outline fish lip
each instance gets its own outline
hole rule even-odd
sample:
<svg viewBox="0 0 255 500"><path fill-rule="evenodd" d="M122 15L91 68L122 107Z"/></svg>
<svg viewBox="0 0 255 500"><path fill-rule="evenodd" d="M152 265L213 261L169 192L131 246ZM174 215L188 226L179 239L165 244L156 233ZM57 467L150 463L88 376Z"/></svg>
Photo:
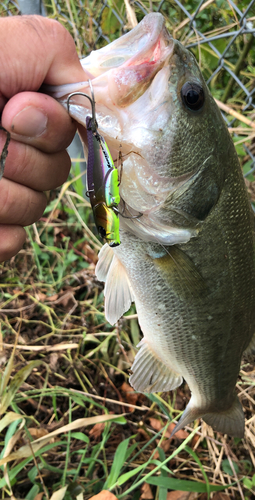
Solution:
<svg viewBox="0 0 255 500"><path fill-rule="evenodd" d="M90 70L94 77L97 77L95 69L93 74L93 69L90 68L91 61L96 57L100 70L100 75L112 69L117 71L122 68L132 67L137 66L145 62L162 62L172 53L175 41L166 29L164 17L159 13L150 13L142 19L142 21L132 30L103 48L91 53L91 57L89 56L81 61L83 67L86 72ZM121 57L124 59L120 65ZM111 55L109 58L109 51ZM109 63L113 61L112 65ZM114 63L116 60L116 66Z"/></svg>
<svg viewBox="0 0 255 500"><path fill-rule="evenodd" d="M161 14L157 13L151 13L144 18L133 30L128 33L130 36L131 40L135 38L140 39L140 44L143 40L143 44L140 49L136 51L134 55L129 58L122 66L131 66L141 64L144 58L148 61L148 53L154 58L160 41L164 42L160 49L170 48L170 50L166 50L172 53L174 45L174 40L167 30L165 24L165 19ZM157 57L157 53L156 55L157 60L161 60L163 57ZM133 42L134 45L134 39Z"/></svg>
<svg viewBox="0 0 255 500"><path fill-rule="evenodd" d="M147 89L156 75L164 66L169 65L169 60L173 53L175 44L173 39L166 30L165 21L162 15L153 13L143 19L140 24L129 33L122 38L126 39L118 44L118 40L108 47L108 51L111 55L110 62L116 60L116 48L117 54L121 54L120 48L122 47L123 63L115 67L114 64L107 71L107 65L103 69L103 73L107 72L108 86L109 95L115 107L125 108L135 102ZM104 66L105 56L104 50L102 54L104 61L100 60L100 53L98 60L99 66L101 62L100 72L102 76L102 63ZM100 76L94 80L95 85L99 84Z"/></svg>

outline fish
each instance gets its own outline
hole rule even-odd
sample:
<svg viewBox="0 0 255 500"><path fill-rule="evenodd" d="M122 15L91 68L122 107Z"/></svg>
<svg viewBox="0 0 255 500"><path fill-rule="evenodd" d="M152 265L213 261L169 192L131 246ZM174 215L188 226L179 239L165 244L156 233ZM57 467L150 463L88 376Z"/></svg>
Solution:
<svg viewBox="0 0 255 500"><path fill-rule="evenodd" d="M223 118L204 80L194 55L167 31L164 18L160 13L152 13L145 16L135 28L110 44L93 52L81 62L84 72L84 81L51 88L51 94L65 106L68 94L75 91L90 92L89 79L93 87L99 133L105 138L114 160L122 159L118 166L120 202L118 206L121 244L113 248L106 243L100 251L96 274L99 281L105 282L105 317L113 325L135 303L140 327L143 335L131 369L130 383L136 391L146 393L175 390L185 379L191 391L191 398L175 428L174 433L200 417L216 431L240 438L244 437L244 413L235 389L243 353L247 353L255 346L255 242L254 219L236 151ZM90 111L85 99L76 96L70 104L70 114L79 123L78 128L86 149L86 117Z"/></svg>

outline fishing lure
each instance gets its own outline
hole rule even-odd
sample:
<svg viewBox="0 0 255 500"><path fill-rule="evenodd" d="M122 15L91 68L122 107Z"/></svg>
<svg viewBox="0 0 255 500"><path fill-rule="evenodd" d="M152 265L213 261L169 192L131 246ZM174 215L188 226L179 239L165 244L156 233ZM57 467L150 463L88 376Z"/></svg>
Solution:
<svg viewBox="0 0 255 500"><path fill-rule="evenodd" d="M89 99L92 109L92 117L87 116L86 120L88 144L87 179L87 191L90 201L96 226L101 237L105 239L111 247L120 245L119 228L119 212L117 207L120 202L118 172L113 161L108 147L104 139L98 132L98 126L95 114L95 102L93 89L90 81L91 97L84 93L80 92L71 93L68 97L67 102L67 107L69 112L69 103L71 98L75 95L81 95Z"/></svg>

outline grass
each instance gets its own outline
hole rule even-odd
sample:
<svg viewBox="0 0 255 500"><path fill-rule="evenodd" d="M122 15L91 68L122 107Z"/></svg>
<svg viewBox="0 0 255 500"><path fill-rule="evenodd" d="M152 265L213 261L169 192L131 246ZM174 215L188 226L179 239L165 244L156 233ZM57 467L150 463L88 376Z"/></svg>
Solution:
<svg viewBox="0 0 255 500"><path fill-rule="evenodd" d="M187 427L171 439L172 421L181 414L189 397L189 390L185 384L172 393L147 395L136 394L128 384L128 373L140 335L134 306L114 328L104 320L103 289L94 276L97 254L101 244L95 236L89 204L84 195L84 184L79 162L75 161L69 179L60 190L49 193L49 202L43 218L27 230L27 239L24 249L10 261L0 265L0 361L1 365L0 386L1 415L0 424L0 477L1 497L24 498L28 500L86 500L106 489L119 499L139 499L172 500L174 491L177 499L253 499L255 491L254 363L244 360L237 387L246 415L246 436L244 440L234 439L215 433L204 423L195 422L194 429ZM126 23L124 1L108 1L108 6L102 13L97 2L82 1L83 11L75 1L67 0L57 3L48 0L47 15L58 18L72 33L80 55L88 53L97 41L98 47L106 43L91 21L92 14L109 40L120 36L123 30L115 14ZM234 83L226 101L228 121L233 119L233 110L239 114L230 127L244 172L248 173L247 184L251 197L255 203L254 173L250 173L251 161L246 148L254 149L254 128L250 123L254 118L254 109L243 110L245 94ZM206 36L235 29L232 9L228 1L210 2L198 17L197 26ZM168 28L185 43L192 43L192 38L188 38L189 26L182 12L173 1L166 1L160 10L168 18ZM201 45L200 50L194 49L206 78L210 77L219 62L208 46ZM254 47L251 47L239 72L239 77L246 88L251 89L254 84ZM230 78L225 70L211 80L210 86L214 96L222 102ZM243 49L243 40L237 40L226 60L233 72L237 67L238 58ZM135 3L135 12L139 21L152 3L155 9L159 1ZM191 14L196 9L197 1L182 2ZM10 2L1 2L0 15L6 15L5 7L16 9ZM217 47L222 50L227 42L224 38ZM241 0L239 9L249 4Z"/></svg>

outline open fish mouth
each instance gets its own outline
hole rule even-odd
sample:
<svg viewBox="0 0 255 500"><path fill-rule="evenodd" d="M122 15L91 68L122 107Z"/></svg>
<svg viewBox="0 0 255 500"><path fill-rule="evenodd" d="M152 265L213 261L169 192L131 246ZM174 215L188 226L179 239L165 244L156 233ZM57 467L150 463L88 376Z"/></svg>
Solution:
<svg viewBox="0 0 255 500"><path fill-rule="evenodd" d="M49 92L65 106L69 94L76 92L82 92L90 96L91 91L88 79L92 83L96 104L96 117L100 134L105 138L110 148L114 160L122 156L117 166L122 170L121 195L125 202L133 209L138 212L147 210L157 206L164 200L169 190L170 178L157 173L155 165L151 166L149 149L147 156L146 151L157 138L162 136L163 131L166 127L172 111L172 98L169 92L168 84L170 73L170 67L169 62L173 53L176 42L169 34L165 27L165 20L161 14L153 13L145 17L133 30L101 49L94 51L87 57L80 61L84 70L84 81L55 87L48 88ZM72 117L80 123L79 131L85 145L87 141L85 128L86 124L86 116L91 115L90 101L82 96L74 95L70 101L70 106L69 110Z"/></svg>
<svg viewBox="0 0 255 500"><path fill-rule="evenodd" d="M165 28L165 23L162 15L155 13L145 17L133 30L101 49L94 51L87 57L80 61L84 70L84 81L73 84L68 84L57 87L47 87L53 97L59 99L64 103L69 93L80 91L90 95L88 80L92 80L96 101L96 107L99 129L109 128L107 124L112 127L114 118L111 120L108 115L114 113L122 126L125 120L120 111L131 105L146 91L156 74L166 65L173 51L174 41ZM70 108L71 113L77 121L84 125L84 114L90 112L89 106L82 97L74 96ZM115 123L116 131L120 128ZM81 104L82 110L77 109ZM76 104L76 111L72 109Z"/></svg>
<svg viewBox="0 0 255 500"><path fill-rule="evenodd" d="M90 54L90 56L81 61L84 70L87 71L96 78L108 72L108 91L114 105L122 107L128 106L143 94L158 71L166 64L173 49L173 41L166 29L163 17L155 15L145 17L137 27L119 39L111 43L110 45ZM94 80L93 85L98 86Z"/></svg>
<svg viewBox="0 0 255 500"><path fill-rule="evenodd" d="M84 61L83 66L86 71L86 67L96 76L109 69L118 67L126 63L126 66L144 64L142 63L155 62L162 58L164 50L172 39L166 29L163 17L155 13L152 15L146 16L138 25L129 32L109 45L97 51L97 57L93 51ZM93 70L92 69L95 62L97 63ZM111 55L109 58L109 49L110 48ZM91 67L91 60L93 62Z"/></svg>

